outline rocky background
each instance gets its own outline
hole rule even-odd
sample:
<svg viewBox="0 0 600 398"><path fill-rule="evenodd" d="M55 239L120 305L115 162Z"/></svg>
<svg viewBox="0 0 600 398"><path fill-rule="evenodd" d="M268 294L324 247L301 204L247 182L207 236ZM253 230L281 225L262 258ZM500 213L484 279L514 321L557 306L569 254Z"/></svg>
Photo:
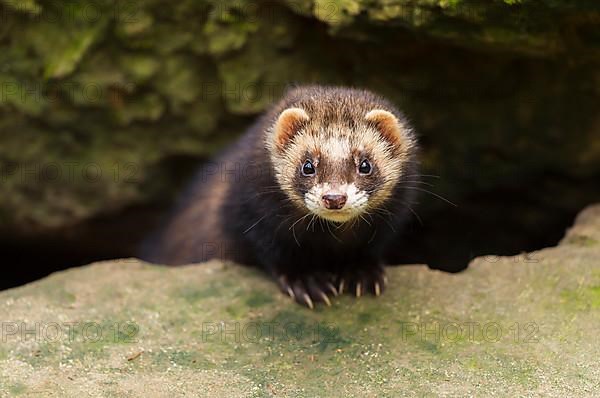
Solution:
<svg viewBox="0 0 600 398"><path fill-rule="evenodd" d="M432 191L459 205L455 208L425 193L418 209L421 221L398 262L417 261L458 270L477 254L514 254L557 242L580 208L600 198L600 5L592 0L555 1L513 0L475 1L453 0L282 0L126 1L96 0L0 0L0 234L2 247L30 279L54 269L99 258L133 255L138 238L148 232L195 165L238 136L289 84L310 83L342 84L374 89L397 103L413 122L423 141L423 167ZM9 271L8 285L22 281L22 271Z"/></svg>

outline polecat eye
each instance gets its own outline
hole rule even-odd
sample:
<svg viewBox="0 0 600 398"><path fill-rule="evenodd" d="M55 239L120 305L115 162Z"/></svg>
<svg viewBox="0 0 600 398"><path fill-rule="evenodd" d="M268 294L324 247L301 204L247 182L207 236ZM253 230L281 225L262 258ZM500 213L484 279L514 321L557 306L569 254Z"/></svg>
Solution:
<svg viewBox="0 0 600 398"><path fill-rule="evenodd" d="M305 176L310 176L315 174L316 172L316 170L313 164L310 160L306 160L302 167L302 174Z"/></svg>
<svg viewBox="0 0 600 398"><path fill-rule="evenodd" d="M368 175L371 174L372 168L372 167L369 161L365 159L360 164L358 168L359 173L364 175Z"/></svg>

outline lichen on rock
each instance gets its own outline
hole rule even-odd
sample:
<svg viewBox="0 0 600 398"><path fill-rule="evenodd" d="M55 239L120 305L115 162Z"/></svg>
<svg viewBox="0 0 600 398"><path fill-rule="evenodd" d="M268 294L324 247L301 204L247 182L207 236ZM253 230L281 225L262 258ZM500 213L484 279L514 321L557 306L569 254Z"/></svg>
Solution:
<svg viewBox="0 0 600 398"><path fill-rule="evenodd" d="M382 297L338 297L331 306L308 311L280 293L273 282L254 269L218 262L172 268L145 264L135 259L115 260L57 273L41 281L0 293L3 344L0 348L0 389L14 395L57 394L70 396L80 394L125 396L179 394L224 394L228 396L455 395L549 395L588 396L599 389L597 330L600 326L600 243L600 204L584 210L560 246L512 257L482 257L473 261L468 271L455 275L430 270L424 266L390 267L390 287Z"/></svg>
<svg viewBox="0 0 600 398"><path fill-rule="evenodd" d="M132 204L153 202L158 193L173 191L175 178L162 168L164 160L179 156L208 157L236 136L290 84L314 82L368 87L390 97L402 107L428 142L423 159L427 171L445 173L440 190L458 198L493 187L503 187L541 177L548 170L574 178L600 173L600 153L594 137L598 135L597 105L599 92L589 83L597 80L599 51L594 28L600 11L586 0L562 4L552 1L531 1L389 0L378 2L364 0L257 2L251 0L198 2L186 0L170 6L151 0L133 2L93 1L68 2L3 0L0 4L2 52L0 56L0 172L6 194L0 198L0 214L5 234L65 227ZM24 177L22 172L57 163L65 174L71 162L77 163L75 177L69 184L44 184ZM134 164L139 173L126 184L112 177L111 167ZM78 175L89 163L102 168L103 178L92 185ZM544 199L550 189L538 188L532 195ZM141 187L149 181L162 189L146 190ZM42 170L28 174L44 180Z"/></svg>

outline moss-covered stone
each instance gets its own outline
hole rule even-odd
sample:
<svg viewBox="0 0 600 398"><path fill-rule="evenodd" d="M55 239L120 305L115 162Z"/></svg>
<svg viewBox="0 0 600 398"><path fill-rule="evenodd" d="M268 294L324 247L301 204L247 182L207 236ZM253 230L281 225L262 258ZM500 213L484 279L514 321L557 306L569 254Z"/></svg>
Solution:
<svg viewBox="0 0 600 398"><path fill-rule="evenodd" d="M164 160L180 155L206 157L247 127L249 116L257 115L279 96L287 84L311 82L354 85L375 89L400 104L414 122L425 142L424 164L428 172L444 175L437 190L456 199L494 187L509 187L542 180L530 193L535 200L546 201L558 180L547 177L589 178L600 173L600 147L598 143L598 74L600 39L596 28L600 15L596 2L581 0L568 2L546 1L389 0L376 2L368 0L288 0L284 2L228 1L181 1L166 7L159 1L114 2L109 0L68 2L1 0L0 5L0 90L0 176L4 194L0 198L0 221L4 232L45 230L65 226L136 203L146 203L173 189L174 176L161 169ZM570 199L552 197L553 205L567 208ZM49 178L47 167L58 168L62 174L58 179ZM90 180L90 167L103 174ZM114 169L129 169L127 179ZM155 189L144 189L149 182Z"/></svg>
<svg viewBox="0 0 600 398"><path fill-rule="evenodd" d="M0 293L3 344L0 348L0 390L16 395L40 394L123 396L189 394L240 396L296 396L551 395L590 396L600 387L598 331L600 324L600 283L599 244L569 244L568 236L600 237L600 204L585 210L560 246L520 256L476 259L465 273L454 275L429 270L423 266L389 268L390 287L382 297L336 298L332 306L308 310L281 294L273 283L253 269L217 262L177 268L154 267L132 259L100 263L56 274L26 286Z"/></svg>

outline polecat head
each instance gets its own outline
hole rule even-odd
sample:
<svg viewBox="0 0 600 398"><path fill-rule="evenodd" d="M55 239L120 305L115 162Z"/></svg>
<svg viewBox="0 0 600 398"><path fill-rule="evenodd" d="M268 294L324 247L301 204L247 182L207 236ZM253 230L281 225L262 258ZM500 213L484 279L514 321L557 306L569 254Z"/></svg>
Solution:
<svg viewBox="0 0 600 398"><path fill-rule="evenodd" d="M276 178L282 189L297 206L327 220L335 222L346 222L364 213L378 208L393 196L394 189L404 176L415 149L415 142L409 127L400 114L386 101L367 91L318 87L293 90L280 105L273 116L272 126L267 135L267 145L275 171Z"/></svg>

